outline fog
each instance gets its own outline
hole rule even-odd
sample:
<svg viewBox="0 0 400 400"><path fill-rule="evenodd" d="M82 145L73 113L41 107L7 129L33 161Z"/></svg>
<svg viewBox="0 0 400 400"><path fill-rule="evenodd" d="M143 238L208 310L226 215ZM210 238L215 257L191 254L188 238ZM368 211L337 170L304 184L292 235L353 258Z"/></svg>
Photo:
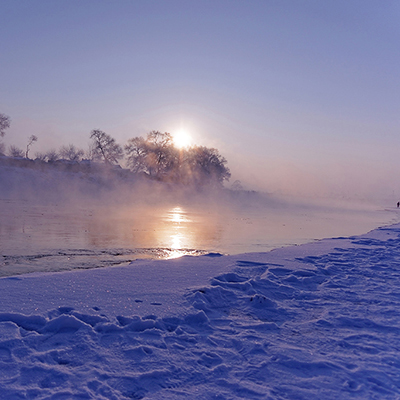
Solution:
<svg viewBox="0 0 400 400"><path fill-rule="evenodd" d="M90 268L127 263L138 258L172 258L187 255L199 255L211 252L226 254L269 251L278 247L304 243L327 237L349 236L366 232L378 226L398 221L398 212L394 206L385 208L368 202L282 196L253 191L186 187L158 182L127 174L124 170L97 165L91 170L74 172L52 166L42 169L4 165L0 166L0 275L39 271L57 271L63 269Z"/></svg>
<svg viewBox="0 0 400 400"><path fill-rule="evenodd" d="M359 201L368 201L381 204L394 205L400 198L400 183L398 171L398 164L397 143L390 141L384 143L382 139L381 143L355 145L351 144L329 142L322 146L311 146L307 149L297 145L281 147L276 146L268 149L268 145L260 145L260 149L253 153L226 153L233 179L239 179L245 188L271 193L313 198L351 199Z"/></svg>
<svg viewBox="0 0 400 400"><path fill-rule="evenodd" d="M370 126L365 122L343 122L319 120L314 116L308 122L305 116L292 116L283 121L284 115L277 111L276 118L281 117L283 122L279 123L274 119L262 128L259 124L244 126L238 123L237 126L226 117L221 120L200 115L191 119L186 118L182 126L186 126L192 137L194 143L217 148L228 161L227 165L232 173L231 180L224 185L229 188L233 181L239 180L245 189L281 195L312 198L354 199L358 201L371 201L389 205L397 202L400 197L400 183L397 173L399 139L393 136L393 128L387 126L388 140L381 136L376 136L376 132L382 129L378 126ZM27 132L35 134L40 139L32 146L31 157L38 153L44 153L70 143L71 137L76 145L86 151L89 149L89 128L85 126L87 134L82 135L69 125L63 127L61 123L17 118L11 125L3 140L6 150L13 144L22 149L26 148ZM122 146L133 136L145 136L144 133L152 130L144 118L128 122L124 121L111 129L112 134ZM164 126L169 131L173 132L180 129L176 122L180 118L173 113L167 116L166 112L157 111L155 117L155 126ZM249 129L254 131L249 138L244 133ZM121 161L121 166L126 167L126 159ZM231 136L227 139L224 134L229 131ZM302 123L296 127L296 122Z"/></svg>
<svg viewBox="0 0 400 400"><path fill-rule="evenodd" d="M397 202L400 197L400 183L397 172L398 157L397 152L398 140L373 140L367 137L365 141L355 142L354 138L343 139L340 135L326 138L322 135L297 136L289 132L282 133L282 137L276 138L273 130L257 140L252 139L251 148L246 142L241 132L233 132L232 141L225 142L221 139L211 138L210 134L203 137L192 127L194 138L198 144L217 148L228 161L228 166L232 173L232 179L224 185L228 188L238 179L246 190L255 190L276 195L288 195L312 198L356 199L362 201L371 201L389 205ZM65 130L60 130L54 123L47 126L34 121L21 122L16 120L3 140L7 149L12 143L23 149L26 147L27 131L38 135L39 139L32 147L31 156L41 152L46 152L53 148L58 150L61 145L68 145L70 134ZM131 125L127 125L116 135L118 143L124 144L129 137L142 135L147 130L133 129ZM77 136L74 141L80 149L88 150L89 134ZM214 132L216 128L211 125L212 120L209 125L205 124L204 130ZM226 131L230 126L216 126ZM121 165L126 167L123 159Z"/></svg>

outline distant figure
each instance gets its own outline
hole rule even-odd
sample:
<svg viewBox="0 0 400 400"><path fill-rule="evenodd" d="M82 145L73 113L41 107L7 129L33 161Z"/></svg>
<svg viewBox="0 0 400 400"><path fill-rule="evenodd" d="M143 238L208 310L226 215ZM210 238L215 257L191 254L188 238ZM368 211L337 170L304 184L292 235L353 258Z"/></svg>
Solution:
<svg viewBox="0 0 400 400"><path fill-rule="evenodd" d="M397 208L399 208L400 204L400 202L397 202Z"/></svg>

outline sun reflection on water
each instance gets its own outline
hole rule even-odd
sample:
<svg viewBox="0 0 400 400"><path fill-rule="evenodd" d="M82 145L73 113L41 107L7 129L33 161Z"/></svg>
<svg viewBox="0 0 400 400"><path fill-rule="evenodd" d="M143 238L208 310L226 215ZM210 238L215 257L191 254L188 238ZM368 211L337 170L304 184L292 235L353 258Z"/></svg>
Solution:
<svg viewBox="0 0 400 400"><path fill-rule="evenodd" d="M165 221L168 227L167 231L168 239L167 247L170 249L168 258L178 258L187 255L192 254L194 250L189 250L188 247L190 240L190 232L189 225L194 222L188 217L187 218L187 214L183 208L179 207L175 207L166 213Z"/></svg>
<svg viewBox="0 0 400 400"><path fill-rule="evenodd" d="M214 250L220 239L221 231L218 227L218 218L215 214L194 208L175 204L168 206L148 206L121 208L113 211L113 215L108 208L106 212L101 208L96 215L88 220L88 225L83 227L90 241L89 245L98 248L122 248L133 249L134 254L138 254L140 258L160 258L164 259L181 257L185 255L202 255Z"/></svg>
<svg viewBox="0 0 400 400"><path fill-rule="evenodd" d="M180 223L185 222L193 222L187 217L187 213L180 207L174 207L174 208L168 211L167 213L166 220L170 222Z"/></svg>
<svg viewBox="0 0 400 400"><path fill-rule="evenodd" d="M181 248L182 246L182 239L180 235L176 234L175 234L171 236L171 243L172 241L171 247L172 249L177 250Z"/></svg>

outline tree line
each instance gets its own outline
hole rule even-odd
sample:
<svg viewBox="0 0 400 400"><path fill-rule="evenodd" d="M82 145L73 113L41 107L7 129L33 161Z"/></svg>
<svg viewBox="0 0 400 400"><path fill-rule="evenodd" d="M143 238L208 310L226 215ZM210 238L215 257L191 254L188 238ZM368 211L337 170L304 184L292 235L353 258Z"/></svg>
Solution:
<svg viewBox="0 0 400 400"><path fill-rule="evenodd" d="M124 148L112 137L99 129L95 129L90 132L90 144L88 152L71 144L62 147L58 150L53 149L44 153L36 152L35 159L51 163L60 160L67 160L71 162L79 162L84 159L109 165L117 165L125 157L126 165L133 173L142 175L150 179L166 182L200 186L206 185L221 186L224 181L228 181L231 175L226 160L217 149L196 145L181 149L177 148L174 144L172 135L166 132L152 131L144 137L136 137L129 139ZM11 145L7 152L4 143L0 142L0 154L16 157L28 158L31 147L38 139L35 135L31 135L28 139L26 150ZM0 113L0 137L4 137L6 129L10 128L11 118Z"/></svg>

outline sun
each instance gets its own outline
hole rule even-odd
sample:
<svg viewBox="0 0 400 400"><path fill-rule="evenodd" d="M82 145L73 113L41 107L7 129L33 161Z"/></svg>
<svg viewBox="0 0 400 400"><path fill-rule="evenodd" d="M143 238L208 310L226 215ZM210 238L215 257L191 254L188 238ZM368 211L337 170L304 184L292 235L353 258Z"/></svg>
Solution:
<svg viewBox="0 0 400 400"><path fill-rule="evenodd" d="M173 134L173 139L174 145L178 148L184 148L190 146L192 140L190 135L185 131L181 130Z"/></svg>

